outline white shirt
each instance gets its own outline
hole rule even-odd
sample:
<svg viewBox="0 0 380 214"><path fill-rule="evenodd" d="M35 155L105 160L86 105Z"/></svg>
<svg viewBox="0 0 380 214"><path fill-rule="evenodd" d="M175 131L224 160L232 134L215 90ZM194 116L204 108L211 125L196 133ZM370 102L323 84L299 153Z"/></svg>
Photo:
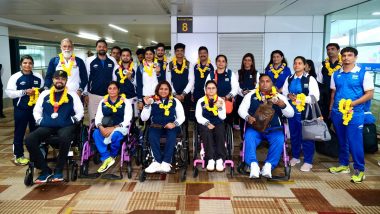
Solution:
<svg viewBox="0 0 380 214"><path fill-rule="evenodd" d="M314 96L318 102L319 101L320 95L320 93L317 81L316 80L314 77L310 76L308 90L309 88L309 94L306 98L305 102L307 103L311 103L311 95L315 95ZM288 76L290 77L287 77L284 84L282 88L282 94L286 97L287 97L289 93L288 88L288 78L292 77L293 76ZM294 74L294 79L298 78L302 78L302 76L308 77L310 75L305 72L304 73L304 74L300 76L296 76L298 75Z"/></svg>
<svg viewBox="0 0 380 214"><path fill-rule="evenodd" d="M125 127L129 126L132 119L132 106L129 100L128 99L124 99L124 105L125 103L124 112L124 118L122 123L120 123L120 126ZM98 124L101 124L102 120L104 116L102 111L102 107L104 102L104 100L103 98L101 102L99 102L99 103L95 117L95 124L99 129Z"/></svg>
<svg viewBox="0 0 380 214"><path fill-rule="evenodd" d="M190 61L189 63L188 70L188 82L184 90L183 91L184 93L189 94L193 89L195 80L194 71L194 63L193 65ZM172 83L171 76L172 76L171 72L175 72L176 71L171 71L169 67L169 62L166 69L166 79L171 85L172 86L173 94L176 94L176 92L173 86L173 81Z"/></svg>
<svg viewBox="0 0 380 214"><path fill-rule="evenodd" d="M364 91L374 90L374 82L373 77L369 72L365 72L363 82L363 87ZM331 78L330 87L331 89L336 90L334 78L333 77ZM360 71L362 69L356 65L355 66L350 72L355 73ZM338 73L344 72L342 67L338 72L340 72Z"/></svg>
<svg viewBox="0 0 380 214"><path fill-rule="evenodd" d="M207 118L203 117L203 108L201 104L205 99L204 95L203 97L198 100L196 106L195 116L198 123L203 125L207 126L210 122ZM218 117L222 120L224 120L226 117L226 111L225 104L224 100L220 97L218 97L218 101L221 100L222 102L222 107L220 108L218 108ZM216 104L215 102L214 105Z"/></svg>
<svg viewBox="0 0 380 214"><path fill-rule="evenodd" d="M231 97L235 97L238 93L239 91L239 87L240 89L238 79L235 73L236 72L233 72L230 68L231 72L231 78L230 82L231 86L231 92L230 90L229 94ZM206 79L205 83L206 85L207 81L211 80L211 75L209 74ZM230 69L226 68L225 72L229 72L227 71ZM217 73L217 67L214 72Z"/></svg>

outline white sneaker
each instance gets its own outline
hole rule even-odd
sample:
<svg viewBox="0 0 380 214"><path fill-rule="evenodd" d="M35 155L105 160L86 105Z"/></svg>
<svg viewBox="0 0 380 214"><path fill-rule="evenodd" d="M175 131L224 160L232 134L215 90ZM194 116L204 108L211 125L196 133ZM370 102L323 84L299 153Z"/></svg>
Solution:
<svg viewBox="0 0 380 214"><path fill-rule="evenodd" d="M293 158L290 160L290 164L292 167L299 163L300 163L300 159Z"/></svg>
<svg viewBox="0 0 380 214"><path fill-rule="evenodd" d="M164 162L162 162L160 167L160 171L167 173L171 171L171 164Z"/></svg>
<svg viewBox="0 0 380 214"><path fill-rule="evenodd" d="M262 167L261 174L262 176L268 178L272 178L271 172L272 170L271 166L272 167L270 163L266 162L264 166Z"/></svg>
<svg viewBox="0 0 380 214"><path fill-rule="evenodd" d="M161 164L155 161L151 163L145 170L146 173L153 173L157 172L161 170Z"/></svg>
<svg viewBox="0 0 380 214"><path fill-rule="evenodd" d="M224 170L223 159L218 159L216 162L216 170L220 172Z"/></svg>
<svg viewBox="0 0 380 214"><path fill-rule="evenodd" d="M312 164L306 163L305 163L301 166L300 170L304 172L310 172L310 171L312 168Z"/></svg>
<svg viewBox="0 0 380 214"><path fill-rule="evenodd" d="M209 159L211 160L208 160L207 169L209 171L214 171L215 169L215 161L213 159Z"/></svg>
<svg viewBox="0 0 380 214"><path fill-rule="evenodd" d="M252 162L250 168L250 174L249 178L259 178L260 173L260 169L257 163L258 162Z"/></svg>

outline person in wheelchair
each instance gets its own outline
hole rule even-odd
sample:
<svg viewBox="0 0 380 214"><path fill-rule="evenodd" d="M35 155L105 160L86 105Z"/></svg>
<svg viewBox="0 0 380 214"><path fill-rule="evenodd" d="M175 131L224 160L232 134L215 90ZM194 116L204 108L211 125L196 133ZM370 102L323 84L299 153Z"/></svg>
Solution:
<svg viewBox="0 0 380 214"><path fill-rule="evenodd" d="M183 107L180 101L172 96L172 89L170 83L167 81L162 81L155 87L155 95L152 97L144 97L144 101L145 105L141 113L141 120L146 121L150 119L151 124L149 130L148 140L152 149L154 160L144 171L148 173L163 172L167 173L171 171L171 166L170 164L173 156L177 133L179 133L181 124L185 121L185 116ZM166 134L166 142L163 154L161 153L160 146L160 137L164 134Z"/></svg>
<svg viewBox="0 0 380 214"><path fill-rule="evenodd" d="M276 167L279 162L285 138L281 125L280 117L283 115L288 118L294 116L294 111L292 107L289 103L286 97L278 93L270 77L266 74L261 74L258 88L248 93L244 98L238 110L238 115L248 123L244 134L245 144L245 150L244 155L246 164L250 165L250 178L259 178L260 173L263 177L271 178L272 176L271 171ZM269 149L268 154L261 172L256 157L256 147L260 144L262 140L267 140L269 143Z"/></svg>
<svg viewBox="0 0 380 214"><path fill-rule="evenodd" d="M107 170L115 163L115 158L118 154L121 146L121 142L128 133L128 128L130 124L132 117L132 107L130 101L126 99L125 95L119 95L120 89L120 85L115 81L111 81L108 86L108 93L100 103L99 103L96 115L95 116L95 124L97 128L93 134L94 141L100 155L100 159L103 163L97 171L99 173L105 172ZM110 152L108 149L108 144L110 144Z"/></svg>
<svg viewBox="0 0 380 214"><path fill-rule="evenodd" d="M197 121L200 125L200 131L201 137L205 145L205 150L206 160L208 160L207 169L209 171L214 171L215 167L215 159L216 161L216 171L223 171L224 169L223 161L225 160L226 156L225 137L225 133L224 120L226 117L226 113L225 104L223 99L217 95L217 87L216 83L212 80L208 80L205 85L205 96L201 98L197 101L196 108L196 117ZM216 146L216 152L214 147Z"/></svg>
<svg viewBox="0 0 380 214"><path fill-rule="evenodd" d="M62 70L56 70L53 76L53 85L50 90L46 90L41 93L34 108L33 113L36 123L39 127L34 131L30 133L26 140L26 146L29 152L31 161L33 161L36 167L41 170L40 176L36 179L35 183L46 183L51 176L53 182L63 181L63 173L62 173L72 141L76 138L75 134L76 124L82 120L84 114L83 105L79 97L76 92L69 92L66 86L68 76L66 72ZM54 134L58 135L59 153L57 158L57 162L53 175L52 171L47 164L44 156L40 149L40 144Z"/></svg>

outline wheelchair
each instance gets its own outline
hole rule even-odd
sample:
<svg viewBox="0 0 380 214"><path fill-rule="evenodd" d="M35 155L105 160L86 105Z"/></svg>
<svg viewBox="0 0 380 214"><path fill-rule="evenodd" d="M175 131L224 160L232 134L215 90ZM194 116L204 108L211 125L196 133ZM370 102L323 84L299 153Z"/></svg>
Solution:
<svg viewBox="0 0 380 214"><path fill-rule="evenodd" d="M146 173L145 170L154 160L153 153L149 143L148 136L149 129L148 122L146 122L144 133L143 145L142 146L142 163L141 161L142 168L141 172L139 176L139 181L144 182L149 174L162 174L160 175L169 174L174 174L180 171L180 181L182 182L186 180L186 176L189 159L189 149L187 141L185 140L185 136L184 125L180 126L180 131L177 135L175 149L173 154L172 163L172 168L171 172L167 173L160 172L152 173ZM162 147L166 142L166 138L163 134L160 139L160 146Z"/></svg>
<svg viewBox="0 0 380 214"><path fill-rule="evenodd" d="M284 176L280 176L276 175L271 177L273 178L269 178L266 180L273 181L287 181L290 179L291 169L290 163L290 159L288 154L289 146L287 143L287 135L285 125L284 123L286 122L285 118L281 118L281 122L284 135L284 142L283 146L282 159L284 167ZM245 141L243 140L240 145L240 159L238 165L237 171L241 174L245 175L249 175L249 170L250 166L248 166L245 162L244 156L245 148ZM244 125L244 130L243 137L244 135L247 124L246 122Z"/></svg>
<svg viewBox="0 0 380 214"><path fill-rule="evenodd" d="M205 151L203 143L200 135L199 126L197 122L195 120L194 124L193 137L193 177L195 178L198 176L199 172L198 165L201 165L201 169L205 169L206 162L205 157ZM225 144L227 151L227 156L225 161L224 162L224 168L230 167L230 169L229 173L232 178L234 175L234 170L235 166L233 160L234 145L233 140L233 130L231 124L227 122L225 122Z"/></svg>
<svg viewBox="0 0 380 214"><path fill-rule="evenodd" d="M75 139L71 143L66 164L66 178L64 178L64 182L76 181L78 177L78 165L74 157L74 152L75 148L79 147L81 141L83 136L81 134L84 129L83 120L77 126L75 135ZM53 134L50 137L40 144L40 149L44 156L47 162L55 162L57 157L48 158L49 146L53 148L54 153L60 148L58 143L59 139L57 135ZM32 186L34 183L34 162L30 161L28 165L25 176L24 181L25 186Z"/></svg>

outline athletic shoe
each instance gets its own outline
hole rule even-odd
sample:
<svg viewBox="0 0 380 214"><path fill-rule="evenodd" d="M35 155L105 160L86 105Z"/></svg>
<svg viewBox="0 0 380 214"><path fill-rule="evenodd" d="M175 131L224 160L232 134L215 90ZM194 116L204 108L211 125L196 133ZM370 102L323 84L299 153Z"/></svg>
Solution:
<svg viewBox="0 0 380 214"><path fill-rule="evenodd" d="M64 181L63 174L61 171L55 171L53 176L52 177L52 182L60 182Z"/></svg>
<svg viewBox="0 0 380 214"><path fill-rule="evenodd" d="M161 164L155 161L153 161L145 170L146 173L153 173L157 172L161 170Z"/></svg>
<svg viewBox="0 0 380 214"><path fill-rule="evenodd" d="M261 173L262 176L268 178L272 178L272 173L271 175L272 168L271 164L267 162L266 162L262 168Z"/></svg>
<svg viewBox="0 0 380 214"><path fill-rule="evenodd" d="M28 164L29 163L29 159L28 159L24 157L21 157L17 158L14 160L15 164L23 166Z"/></svg>
<svg viewBox="0 0 380 214"><path fill-rule="evenodd" d="M329 168L329 172L335 174L339 173L343 173L347 174L350 173L350 169L349 166L345 166L341 165L342 166L335 167L331 167Z"/></svg>
<svg viewBox="0 0 380 214"><path fill-rule="evenodd" d="M50 172L42 172L35 181L34 183L38 184L42 184L47 182L48 180L52 175Z"/></svg>
<svg viewBox="0 0 380 214"><path fill-rule="evenodd" d="M98 173L102 173L106 171L115 163L115 159L111 157L108 157L107 159L103 161L103 163L99 169L97 171Z"/></svg>
<svg viewBox="0 0 380 214"><path fill-rule="evenodd" d="M294 158L293 157L290 161L290 164L292 167L299 163L300 163L300 159Z"/></svg>
<svg viewBox="0 0 380 214"><path fill-rule="evenodd" d="M215 169L215 160L212 159L208 160L208 162L207 167L206 167L208 171L214 171Z"/></svg>
<svg viewBox="0 0 380 214"><path fill-rule="evenodd" d="M258 162L253 162L252 161L250 170L250 174L249 178L259 178L260 173L260 169L257 163Z"/></svg>
<svg viewBox="0 0 380 214"><path fill-rule="evenodd" d="M171 171L171 164L164 162L162 162L160 166L160 171L165 172L163 173L167 173Z"/></svg>
<svg viewBox="0 0 380 214"><path fill-rule="evenodd" d="M305 163L301 166L300 170L304 172L310 172L313 166L311 165L313 164Z"/></svg>
<svg viewBox="0 0 380 214"><path fill-rule="evenodd" d="M216 162L216 170L220 172L224 170L223 159L218 159Z"/></svg>
<svg viewBox="0 0 380 214"><path fill-rule="evenodd" d="M363 180L364 182L365 176L363 171L361 171L355 170L355 174L351 176L351 181L355 183L362 183Z"/></svg>

